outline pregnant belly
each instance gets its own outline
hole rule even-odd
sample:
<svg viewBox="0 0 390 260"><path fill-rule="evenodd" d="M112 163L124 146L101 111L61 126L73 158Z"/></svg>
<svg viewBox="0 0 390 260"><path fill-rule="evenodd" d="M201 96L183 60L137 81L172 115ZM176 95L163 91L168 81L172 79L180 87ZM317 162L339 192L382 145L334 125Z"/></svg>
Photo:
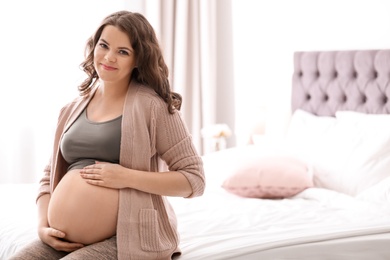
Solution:
<svg viewBox="0 0 390 260"><path fill-rule="evenodd" d="M66 235L65 239L69 241L90 244L100 241L115 235L116 231L119 195L119 191L115 189L111 189L92 185L87 183L79 176L79 170L72 170L65 175L52 193L48 209L48 217L49 225L53 228L63 231Z"/></svg>

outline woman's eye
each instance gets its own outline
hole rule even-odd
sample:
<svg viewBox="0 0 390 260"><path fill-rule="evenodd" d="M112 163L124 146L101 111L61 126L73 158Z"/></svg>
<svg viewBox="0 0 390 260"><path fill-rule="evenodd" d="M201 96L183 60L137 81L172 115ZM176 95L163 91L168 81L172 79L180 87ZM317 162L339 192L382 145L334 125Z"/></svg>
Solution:
<svg viewBox="0 0 390 260"><path fill-rule="evenodd" d="M106 44L102 43L101 43L98 45L102 48L103 48L107 49L108 47Z"/></svg>
<svg viewBox="0 0 390 260"><path fill-rule="evenodd" d="M121 50L118 52L123 55L129 55L129 53L127 51Z"/></svg>

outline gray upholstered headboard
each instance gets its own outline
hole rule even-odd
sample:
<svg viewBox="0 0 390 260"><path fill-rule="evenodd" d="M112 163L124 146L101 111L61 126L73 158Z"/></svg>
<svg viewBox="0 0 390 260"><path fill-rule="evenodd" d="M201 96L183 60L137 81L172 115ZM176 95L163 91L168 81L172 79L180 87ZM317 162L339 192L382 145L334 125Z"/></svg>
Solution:
<svg viewBox="0 0 390 260"><path fill-rule="evenodd" d="M373 50L306 52L298 52L294 53L294 67L292 91L292 112L299 108L320 116L333 116L337 110L350 110L367 113L390 113L390 49L388 50Z"/></svg>

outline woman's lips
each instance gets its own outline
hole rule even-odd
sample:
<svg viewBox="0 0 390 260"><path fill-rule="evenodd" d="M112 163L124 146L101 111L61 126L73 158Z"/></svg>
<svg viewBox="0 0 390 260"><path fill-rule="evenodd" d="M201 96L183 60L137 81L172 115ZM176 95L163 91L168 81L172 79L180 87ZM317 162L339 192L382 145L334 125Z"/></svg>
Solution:
<svg viewBox="0 0 390 260"><path fill-rule="evenodd" d="M103 64L101 64L101 65L103 69L111 71L116 70L116 69L117 68L113 67Z"/></svg>

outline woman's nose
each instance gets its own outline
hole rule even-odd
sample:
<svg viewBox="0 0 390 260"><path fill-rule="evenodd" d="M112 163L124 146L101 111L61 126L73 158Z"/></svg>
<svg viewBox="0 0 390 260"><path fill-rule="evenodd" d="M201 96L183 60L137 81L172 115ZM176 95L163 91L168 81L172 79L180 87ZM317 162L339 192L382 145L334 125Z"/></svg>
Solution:
<svg viewBox="0 0 390 260"><path fill-rule="evenodd" d="M105 56L105 59L109 62L115 62L116 60L115 53L114 53L110 51L108 51Z"/></svg>

